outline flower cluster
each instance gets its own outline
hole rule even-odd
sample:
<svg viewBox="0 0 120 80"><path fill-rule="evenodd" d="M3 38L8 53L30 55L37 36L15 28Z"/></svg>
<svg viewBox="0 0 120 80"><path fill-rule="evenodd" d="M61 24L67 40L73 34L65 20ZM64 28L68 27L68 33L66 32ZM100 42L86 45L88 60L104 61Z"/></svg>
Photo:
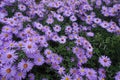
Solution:
<svg viewBox="0 0 120 80"><path fill-rule="evenodd" d="M42 66L43 64L47 64L59 74L61 78L61 80L81 80L85 79L92 80L105 80L106 76L106 72L104 68L102 68L105 67L110 67L111 63L111 61L109 57L103 55L103 56L99 57L99 58L98 62L103 66L97 70L97 69L90 68L82 66L93 56L93 48L90 42L85 38L80 35L80 34L84 33L88 37L94 37L95 34L91 31L98 26L99 26L107 30L108 32L113 33L119 35L120 33L120 23L119 25L120 19L117 17L120 16L120 4L116 4L120 1L114 0L40 0L40 2L36 2L35 0L1 0L0 3L0 24L2 24L0 32L0 80L20 80L25 79L27 75L29 79L30 80L35 80L35 76L32 72L31 74L30 72L34 66ZM74 42L75 46L74 45L71 49L72 53L76 56L77 60L77 64L76 67L70 69L68 74L67 72L66 74L66 69L61 63L63 62L64 58L60 54L56 52L51 50L49 47L49 42L52 41L62 45L67 43L68 42ZM102 20L102 18L96 14L95 9L98 9L100 13L103 17L108 17L106 18L113 17L109 20L105 19ZM114 79L119 80L119 73L118 73ZM10 6L10 10L8 12L7 10ZM101 4L105 4L104 6ZM70 61L74 61L74 59ZM112 5L112 7L109 6Z"/></svg>

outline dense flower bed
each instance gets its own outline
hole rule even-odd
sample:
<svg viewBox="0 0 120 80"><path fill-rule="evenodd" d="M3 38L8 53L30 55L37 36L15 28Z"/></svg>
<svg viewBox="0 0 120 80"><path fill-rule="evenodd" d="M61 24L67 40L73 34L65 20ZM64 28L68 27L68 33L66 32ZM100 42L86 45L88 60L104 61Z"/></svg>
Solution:
<svg viewBox="0 0 120 80"><path fill-rule="evenodd" d="M119 42L120 42L120 0L1 0L0 3L0 80L23 80L21 79L30 80L110 80L114 79L116 80L120 80L120 59L119 61L120 52L119 48L120 46Z"/></svg>

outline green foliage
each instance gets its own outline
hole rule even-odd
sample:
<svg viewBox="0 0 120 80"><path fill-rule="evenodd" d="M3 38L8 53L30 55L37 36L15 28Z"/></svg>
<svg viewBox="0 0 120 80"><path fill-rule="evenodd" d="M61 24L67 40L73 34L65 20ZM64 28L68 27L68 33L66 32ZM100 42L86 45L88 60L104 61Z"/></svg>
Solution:
<svg viewBox="0 0 120 80"><path fill-rule="evenodd" d="M120 58L119 60L120 52L120 36L119 36L106 32L106 30L99 28L95 28L97 29L93 29L93 32L95 32L95 37L91 38L87 38L91 43L94 48L94 54L92 58L92 59L89 60L87 64L87 66L92 67L96 69L100 67L102 67L98 62L98 60L99 56L104 55L109 56L112 62L112 63L111 67L106 69L107 71L107 76L106 80L114 80L113 77L114 77L116 72L120 70Z"/></svg>

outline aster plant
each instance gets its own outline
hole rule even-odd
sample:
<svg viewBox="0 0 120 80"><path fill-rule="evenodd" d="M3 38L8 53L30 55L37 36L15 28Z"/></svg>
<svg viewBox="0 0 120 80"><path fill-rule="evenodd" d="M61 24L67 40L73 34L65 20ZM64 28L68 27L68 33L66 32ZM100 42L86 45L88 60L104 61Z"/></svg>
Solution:
<svg viewBox="0 0 120 80"><path fill-rule="evenodd" d="M120 49L119 51L120 46L119 42L120 42L120 0L0 0L0 80L111 80L115 79L116 80L120 80L120 61L119 57Z"/></svg>

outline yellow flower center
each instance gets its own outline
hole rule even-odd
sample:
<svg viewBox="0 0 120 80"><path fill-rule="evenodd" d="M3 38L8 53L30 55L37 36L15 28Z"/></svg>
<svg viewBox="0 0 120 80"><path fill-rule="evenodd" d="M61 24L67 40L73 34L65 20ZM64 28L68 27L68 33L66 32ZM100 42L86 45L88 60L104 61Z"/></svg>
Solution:
<svg viewBox="0 0 120 80"><path fill-rule="evenodd" d="M69 80L69 78L67 76L65 80Z"/></svg>
<svg viewBox="0 0 120 80"><path fill-rule="evenodd" d="M12 72L11 71L11 69L9 68L5 71L8 73Z"/></svg>
<svg viewBox="0 0 120 80"><path fill-rule="evenodd" d="M7 57L8 58L10 59L12 56L11 54L8 54Z"/></svg>
<svg viewBox="0 0 120 80"><path fill-rule="evenodd" d="M24 64L23 67L26 68L28 67L28 64Z"/></svg>

